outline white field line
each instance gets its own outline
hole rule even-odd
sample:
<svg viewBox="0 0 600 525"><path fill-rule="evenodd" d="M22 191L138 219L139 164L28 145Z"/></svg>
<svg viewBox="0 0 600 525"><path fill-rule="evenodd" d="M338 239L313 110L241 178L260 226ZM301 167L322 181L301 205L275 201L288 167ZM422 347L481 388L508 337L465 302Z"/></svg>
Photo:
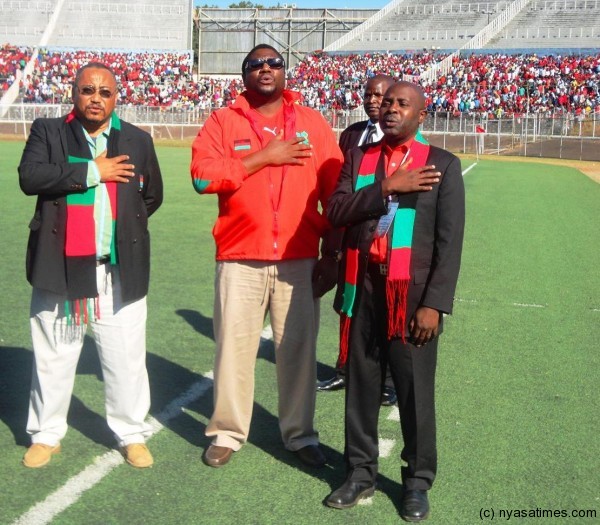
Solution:
<svg viewBox="0 0 600 525"><path fill-rule="evenodd" d="M113 450L94 458L94 462L78 474L71 478L60 488L32 507L15 521L12 525L44 525L50 523L55 517L77 501L83 493L92 488L116 467L123 464L123 457L117 450ZM148 417L148 423L152 426L152 431L148 439L163 429L164 425L181 413L184 407L203 396L212 385L213 373L211 369L200 381L195 383L185 392L170 402L156 417ZM267 326L261 334L261 345L273 337L271 327Z"/></svg>
<svg viewBox="0 0 600 525"><path fill-rule="evenodd" d="M388 420L393 421L400 421L400 417L399 410L398 406L394 405L387 418Z"/></svg>
<svg viewBox="0 0 600 525"><path fill-rule="evenodd" d="M514 302L516 303L511 303L515 306L521 307L538 308L544 308L547 306L545 305L538 304L532 303L531 304L525 303L518 303Z"/></svg>
<svg viewBox="0 0 600 525"><path fill-rule="evenodd" d="M475 163L471 165L462 172L463 177L473 168L477 165L477 162L475 162Z"/></svg>
<svg viewBox="0 0 600 525"><path fill-rule="evenodd" d="M546 304L529 303L515 302L510 303L510 305L523 308L546 308L549 306ZM476 299L470 299L454 298L455 302L471 303L475 304L480 302Z"/></svg>
<svg viewBox="0 0 600 525"><path fill-rule="evenodd" d="M512 305L519 307L540 308L546 308L548 305L533 304L513 302ZM466 168L462 173L463 177L472 169L478 164L476 162ZM455 302L462 302L477 303L477 300L465 299L455 298Z"/></svg>
<svg viewBox="0 0 600 525"><path fill-rule="evenodd" d="M394 446L397 440L393 439L385 439L380 437L378 441L379 441L379 457L385 458L389 457Z"/></svg>

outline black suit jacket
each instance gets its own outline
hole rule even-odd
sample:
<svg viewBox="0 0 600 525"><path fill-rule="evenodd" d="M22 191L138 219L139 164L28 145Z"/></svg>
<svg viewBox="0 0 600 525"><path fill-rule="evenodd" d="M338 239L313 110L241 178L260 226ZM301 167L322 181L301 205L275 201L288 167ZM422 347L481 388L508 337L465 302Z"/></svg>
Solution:
<svg viewBox="0 0 600 525"><path fill-rule="evenodd" d="M460 160L453 154L431 145L426 164L433 164L441 174L441 181L428 192L419 192L413 234L410 273L412 277L408 292L406 336L408 333L408 324L419 306L426 306L444 313L451 313L459 271L462 247L465 215L464 202L464 188ZM327 210L328 219L336 227L346 227L345 244L359 247L359 270L357 286L361 287L365 275L369 252L379 218L387 212L386 199L382 195L381 177L385 170L378 169L378 180L373 184L354 192L357 175L364 152L373 145L365 145L354 149L347 155L336 189L330 198ZM339 312L343 299L345 268L341 268L334 306Z"/></svg>
<svg viewBox="0 0 600 525"><path fill-rule="evenodd" d="M360 138L368 124L369 120L358 122L351 125L344 130L340 136L339 145L344 155L353 148L358 146Z"/></svg>
<svg viewBox="0 0 600 525"><path fill-rule="evenodd" d="M87 163L67 163L67 139L65 117L49 119L38 119L33 122L18 170L21 189L28 195L38 195L34 216L29 224L30 234L27 250L26 268L28 281L35 287L65 295L67 291L65 260L66 194L87 189ZM152 139L149 134L130 124L122 121L118 153L129 155L129 163L135 165L135 176L127 183L119 183L117 187L117 243L123 301L137 300L147 294L149 282L150 258L150 239L148 229L148 217L162 204L163 190L161 174Z"/></svg>

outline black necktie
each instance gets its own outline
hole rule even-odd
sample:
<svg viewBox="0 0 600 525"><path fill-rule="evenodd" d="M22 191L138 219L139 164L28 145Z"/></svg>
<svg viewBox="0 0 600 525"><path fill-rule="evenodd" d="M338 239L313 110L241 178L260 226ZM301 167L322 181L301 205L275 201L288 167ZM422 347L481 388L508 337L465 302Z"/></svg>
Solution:
<svg viewBox="0 0 600 525"><path fill-rule="evenodd" d="M376 141L376 126L371 124L368 128L364 143L368 144L372 143Z"/></svg>

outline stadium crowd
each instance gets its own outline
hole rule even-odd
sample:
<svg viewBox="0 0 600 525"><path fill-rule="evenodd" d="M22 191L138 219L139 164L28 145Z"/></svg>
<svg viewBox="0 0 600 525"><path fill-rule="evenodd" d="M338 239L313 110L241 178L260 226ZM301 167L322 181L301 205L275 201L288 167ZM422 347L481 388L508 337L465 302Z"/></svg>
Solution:
<svg viewBox="0 0 600 525"><path fill-rule="evenodd" d="M432 82L419 81L426 92L429 112L440 111L456 113L485 113L497 117L526 113L569 112L579 115L600 111L600 53L593 55L553 55L521 54L513 55L489 53L455 57L449 72ZM103 61L116 72L121 91L120 105L140 105L164 107L209 109L229 105L243 89L241 78L193 77L193 59L190 53L172 52L102 52L41 49L33 73L23 84L23 101L29 103L70 103L70 88L74 73L80 66L90 61ZM443 59L447 55L425 52L417 54L372 53L343 55L311 54L288 71L288 87L301 91L308 106L321 110L350 110L362 106L362 87L368 78L378 73L391 75L396 78L416 79L434 63ZM0 87L3 92L16 80L16 71L23 68L33 53L33 49L6 45L0 47Z"/></svg>
<svg viewBox="0 0 600 525"><path fill-rule="evenodd" d="M528 112L542 113L559 110L582 114L600 111L600 54L592 56L569 56L526 54L511 55L499 54L472 55L454 58L449 74L439 76L434 82L420 81L428 98L428 111L487 113L497 117ZM416 79L432 65L448 55L426 53L412 55L386 54L372 54L337 56L311 55L291 70L289 82L303 93L307 104L317 108L352 109L362 104L361 88L370 76L380 73L399 78Z"/></svg>

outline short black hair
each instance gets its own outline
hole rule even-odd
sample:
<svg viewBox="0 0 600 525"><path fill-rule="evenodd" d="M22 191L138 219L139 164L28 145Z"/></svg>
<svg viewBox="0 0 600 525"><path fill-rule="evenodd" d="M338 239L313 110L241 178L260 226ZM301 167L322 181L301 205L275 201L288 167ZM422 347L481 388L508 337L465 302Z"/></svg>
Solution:
<svg viewBox="0 0 600 525"><path fill-rule="evenodd" d="M84 71L88 69L102 69L108 71L112 76L115 80L116 84L116 77L112 69L106 65L100 62L89 62L77 70L75 78L73 83L76 87Z"/></svg>
<svg viewBox="0 0 600 525"><path fill-rule="evenodd" d="M242 78L245 79L246 69L246 65L252 55L256 51L260 49L269 49L275 52L278 57L285 61L283 56L272 46L267 44L258 44L250 50L250 51L243 60L241 70L242 68Z"/></svg>

